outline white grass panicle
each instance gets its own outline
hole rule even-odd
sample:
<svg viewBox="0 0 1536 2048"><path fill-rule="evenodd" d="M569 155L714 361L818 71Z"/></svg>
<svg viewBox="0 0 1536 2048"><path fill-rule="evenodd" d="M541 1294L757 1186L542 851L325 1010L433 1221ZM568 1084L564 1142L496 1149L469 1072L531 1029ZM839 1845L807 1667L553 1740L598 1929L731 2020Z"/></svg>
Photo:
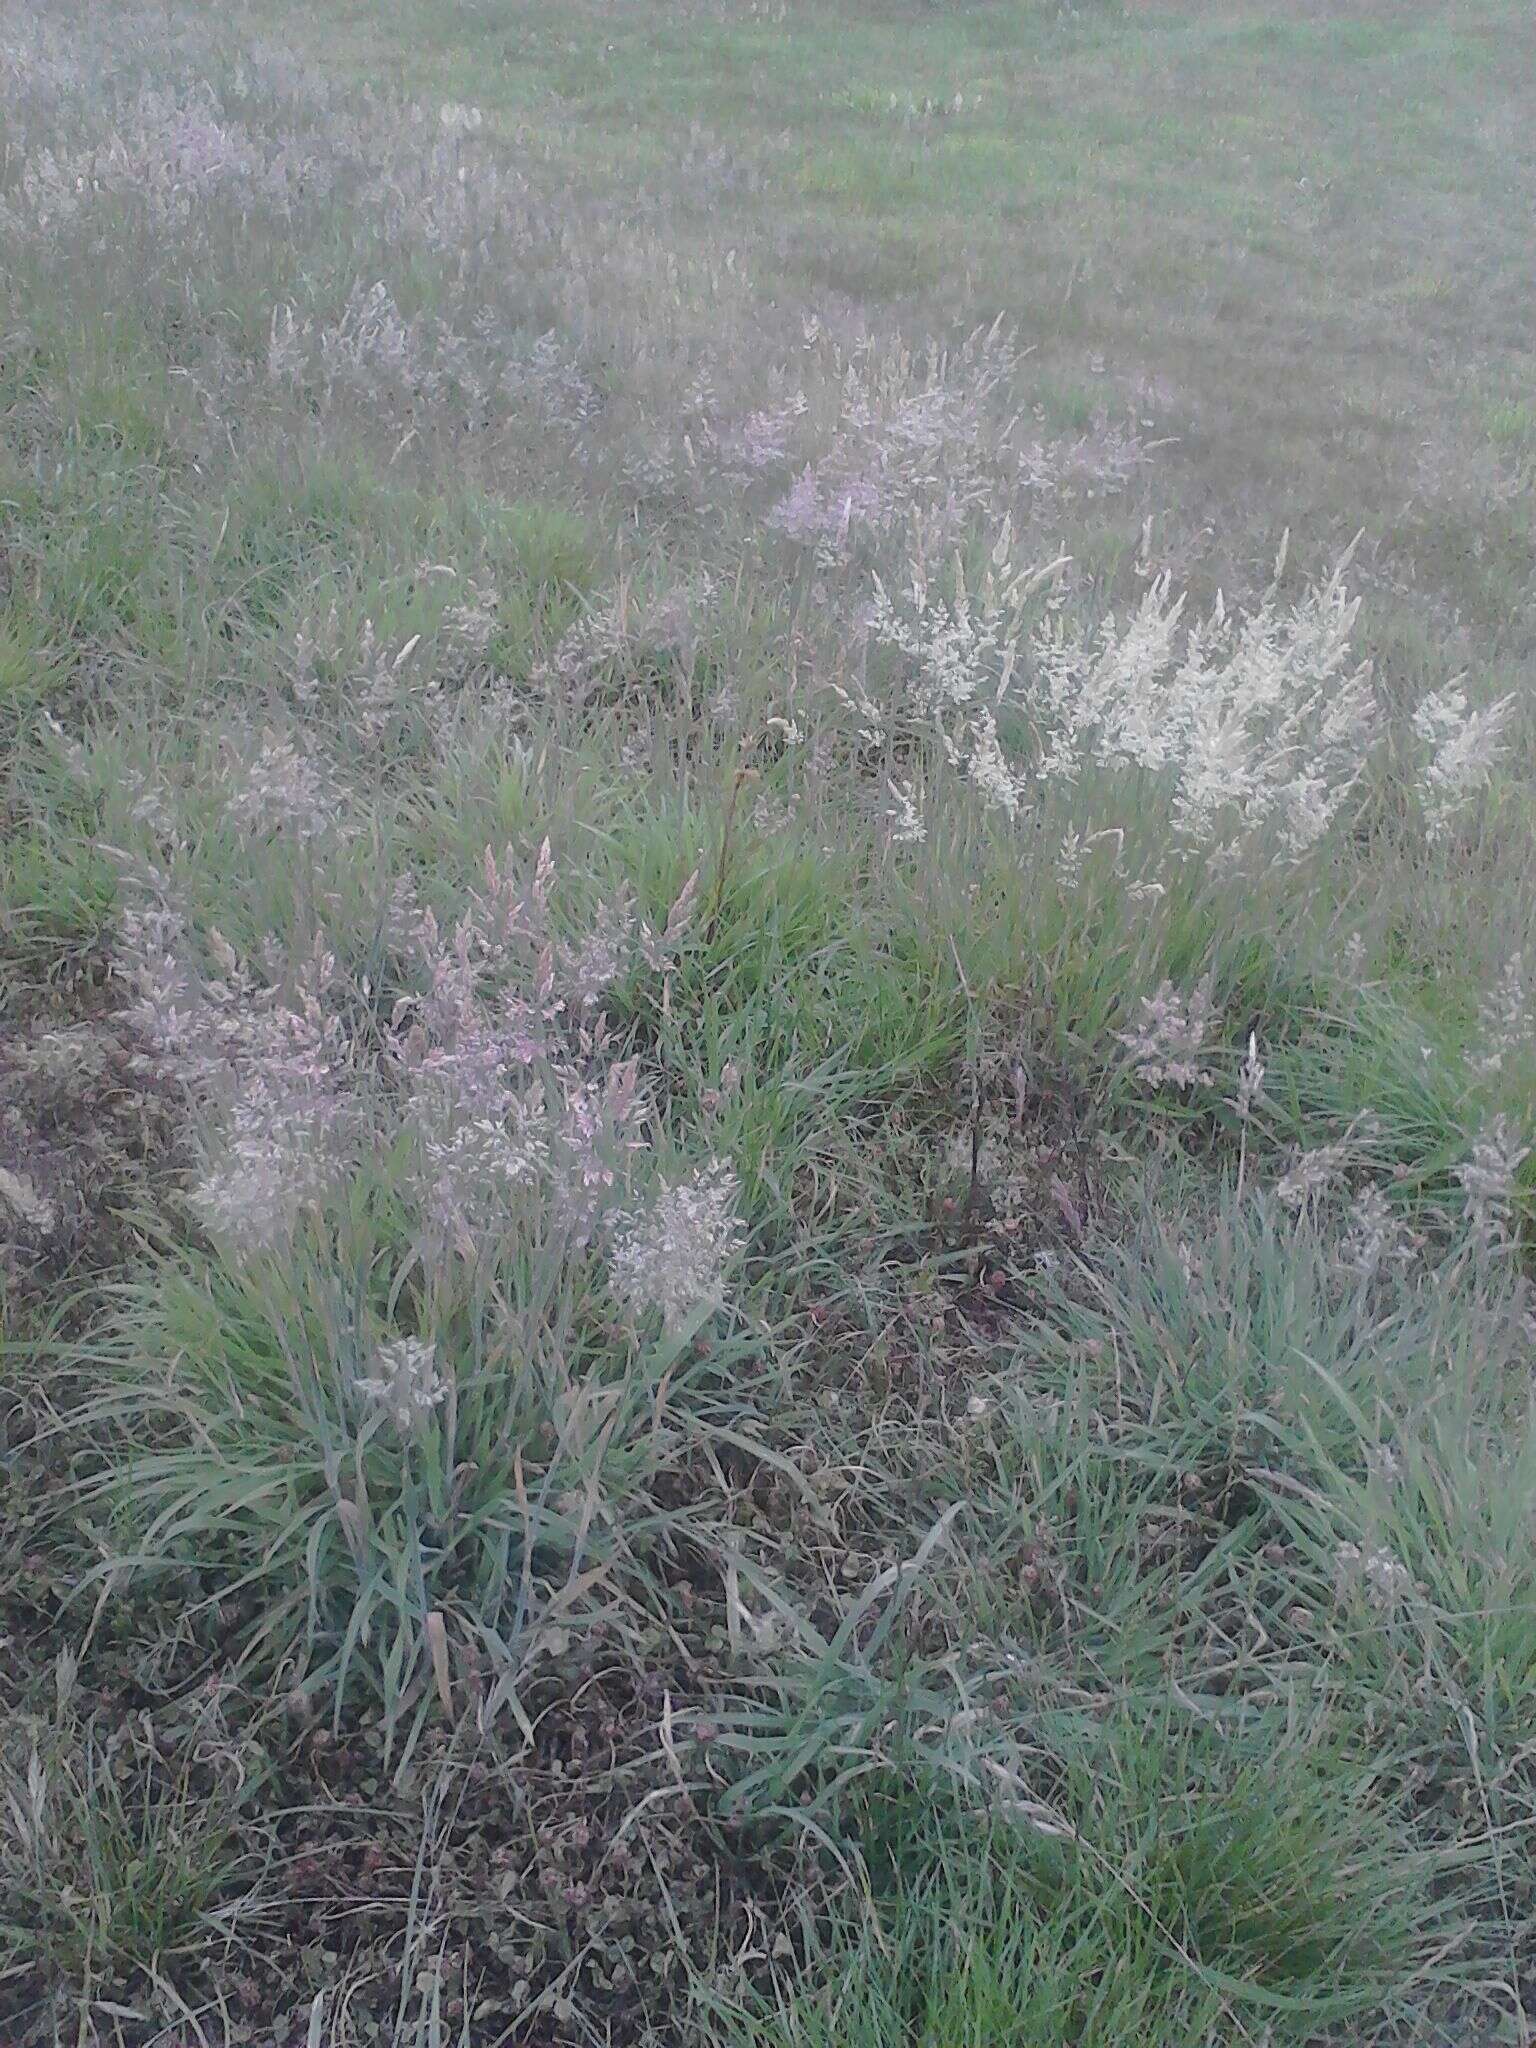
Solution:
<svg viewBox="0 0 1536 2048"><path fill-rule="evenodd" d="M1478 1030L1472 1056L1473 1072L1486 1081L1500 1074L1515 1056L1530 1046L1535 1019L1532 1015L1523 953L1517 949L1507 960L1495 986L1484 996L1479 1006Z"/></svg>
<svg viewBox="0 0 1536 2048"><path fill-rule="evenodd" d="M377 1373L357 1378L357 1391L380 1410L402 1440L416 1434L447 1397L451 1387L439 1367L435 1344L413 1337L402 1337L381 1341L376 1354Z"/></svg>
<svg viewBox="0 0 1536 2048"><path fill-rule="evenodd" d="M722 1299L726 1271L744 1242L739 1211L741 1189L735 1173L721 1160L713 1160L685 1177L662 1183L645 1208L619 1219L610 1255L610 1270L617 1294L633 1312L659 1311L666 1329L676 1328L700 1307Z"/></svg>
<svg viewBox="0 0 1536 2048"><path fill-rule="evenodd" d="M1166 780L1171 790L1173 830L1189 846L1235 852L1261 832L1287 859L1301 858L1324 837L1360 774L1380 723L1369 665L1352 657L1351 636L1359 605L1343 583L1347 557L1327 580L1287 605L1275 585L1251 612L1230 611L1219 597L1207 617L1186 623L1187 600L1173 595L1166 574L1152 581L1139 608L1122 627L1111 615L1089 632L1058 608L1050 612L1032 639L1034 667L1029 703L1040 735L1039 780L1073 782L1091 765L1140 771Z"/></svg>
<svg viewBox="0 0 1536 2048"><path fill-rule="evenodd" d="M1186 1091L1197 1086L1210 1086L1215 1078L1206 1062L1210 1054L1209 1037L1216 1014L1210 977L1206 975L1186 997L1166 979L1151 997L1139 998L1139 1016L1131 1029L1115 1034L1128 1051L1135 1076L1149 1087L1171 1086Z"/></svg>
<svg viewBox="0 0 1536 2048"><path fill-rule="evenodd" d="M1514 699L1504 698L1480 710L1471 710L1460 679L1425 697L1413 712L1412 727L1423 753L1418 786L1429 837L1433 840L1444 838L1454 822L1486 787L1504 751L1504 737L1514 712Z"/></svg>
<svg viewBox="0 0 1536 2048"><path fill-rule="evenodd" d="M1347 555L1328 579L1287 602L1275 583L1251 610L1229 609L1219 596L1208 614L1194 620L1166 574L1151 581L1139 606L1123 623L1111 614L1089 625L1066 604L1064 559L1021 571L1014 567L1012 526L1005 522L981 577L972 584L958 555L941 575L929 572L920 549L904 585L877 577L864 625L868 647L895 661L896 685L837 686L865 745L899 747L926 734L987 805L1013 818L1052 789L1074 788L1093 774L1151 779L1165 791L1173 846L1217 860L1235 858L1252 844L1285 861L1300 861L1325 839L1363 771L1384 724L1369 664L1353 655L1351 640L1360 602L1346 588Z"/></svg>
<svg viewBox="0 0 1536 2048"><path fill-rule="evenodd" d="M1510 1246L1514 1237L1518 1170L1532 1149L1521 1138L1509 1116L1502 1113L1491 1118L1472 1144L1469 1158L1454 1171L1463 1190L1468 1223L1475 1242L1486 1251Z"/></svg>

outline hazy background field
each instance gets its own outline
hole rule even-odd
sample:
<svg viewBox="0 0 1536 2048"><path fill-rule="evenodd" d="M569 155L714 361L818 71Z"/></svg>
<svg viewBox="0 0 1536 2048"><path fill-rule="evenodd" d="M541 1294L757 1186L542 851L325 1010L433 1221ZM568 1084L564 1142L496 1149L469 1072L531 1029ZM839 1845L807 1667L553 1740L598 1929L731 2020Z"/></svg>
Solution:
<svg viewBox="0 0 1536 2048"><path fill-rule="evenodd" d="M1536 2032L1536 1534L1529 1250L1536 945L1536 374L1529 245L1536 190L1536 17L1498 0L1349 5L695 4L3 5L0 58L0 2031L18 2043L986 2045L1528 2043Z"/></svg>

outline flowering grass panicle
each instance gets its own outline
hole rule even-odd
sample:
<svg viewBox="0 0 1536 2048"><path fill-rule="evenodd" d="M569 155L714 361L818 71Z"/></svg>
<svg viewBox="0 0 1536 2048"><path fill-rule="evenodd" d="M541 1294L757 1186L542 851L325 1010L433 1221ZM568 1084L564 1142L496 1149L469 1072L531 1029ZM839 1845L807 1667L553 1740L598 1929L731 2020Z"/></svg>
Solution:
<svg viewBox="0 0 1536 2048"><path fill-rule="evenodd" d="M997 715L1014 691L1024 604L1062 567L1059 561L1021 574L1013 567L1011 522L1005 519L980 580L972 588L958 552L943 582L932 580L919 559L905 588L890 588L877 574L863 626L867 647L895 658L898 693L893 702L883 701L868 684L837 692L856 714L865 744L935 737L945 759L974 787L986 805L1014 817L1028 786L1020 765L1009 759L999 737Z"/></svg>
<svg viewBox="0 0 1536 2048"><path fill-rule="evenodd" d="M1001 700L1007 693L1017 657L1016 612L1011 588L990 574L973 594L967 587L963 565L955 558L951 590L945 591L918 566L905 590L892 592L877 575L866 628L871 644L905 657L908 683L919 716L939 718L964 709L980 699ZM1005 533L1002 560L993 567L1008 569Z"/></svg>
<svg viewBox="0 0 1536 2048"><path fill-rule="evenodd" d="M226 771L225 815L244 837L264 837L282 834L302 839L319 838L336 827L343 811L343 793L329 766L299 740L269 730L254 749L233 743Z"/></svg>
<svg viewBox="0 0 1536 2048"><path fill-rule="evenodd" d="M186 1052L196 1027L200 1000L187 959L187 926L184 914L174 904L166 878L155 868L148 866L125 876L112 971L131 991L125 1006L125 1019L143 1043L173 1058Z"/></svg>
<svg viewBox="0 0 1536 2048"><path fill-rule="evenodd" d="M486 853L484 892L472 893L464 915L446 936L429 911L417 921L413 947L428 987L419 1002L402 1002L389 1043L404 1085L404 1117L415 1142L424 1212L435 1233L475 1259L520 1215L543 1235L553 1231L577 1248L587 1243L628 1179L631 1157L644 1146L639 1130L644 1107L636 1062L616 1056L597 1005L619 975L668 964L688 925L695 883L685 885L659 935L624 901L606 905L586 939L570 941L555 935L549 912L555 865L546 841L527 879L512 858Z"/></svg>
<svg viewBox="0 0 1536 2048"><path fill-rule="evenodd" d="M1384 1266L1407 1258L1410 1254L1404 1239L1404 1226L1383 1189L1373 1181L1360 1190L1351 1206L1347 1225L1339 1247L1340 1260L1345 1267L1364 1278L1370 1278Z"/></svg>
<svg viewBox="0 0 1536 2048"><path fill-rule="evenodd" d="M527 1077L520 1088L510 1082L507 1048L499 1034L487 1033L439 1054L427 1054L409 1087L403 1112L419 1148L419 1192L425 1218L435 1235L453 1243L470 1258L505 1225L514 1191L539 1188L551 1164L549 1111L541 1081Z"/></svg>
<svg viewBox="0 0 1536 2048"><path fill-rule="evenodd" d="M1356 1156L1356 1150L1350 1138L1346 1138L1318 1146L1299 1150L1291 1165L1276 1183L1275 1194L1287 1208L1300 1211L1310 1208L1340 1184Z"/></svg>
<svg viewBox="0 0 1536 2048"><path fill-rule="evenodd" d="M484 126L484 113L481 107L454 102L445 102L439 110L439 122L445 132L452 135L475 133Z"/></svg>
<svg viewBox="0 0 1536 2048"><path fill-rule="evenodd" d="M581 353L557 332L542 334L525 348L514 352L501 372L501 396L523 414L572 438L579 449L603 410L603 391L583 364Z"/></svg>
<svg viewBox="0 0 1536 2048"><path fill-rule="evenodd" d="M1230 611L1219 597L1208 615L1191 621L1167 574L1157 578L1124 626L1109 614L1091 629L1068 613L1060 592L1061 560L1021 574L1011 566L1011 528L1006 521L985 574L972 589L958 560L942 580L931 577L920 556L904 586L876 577L864 629L869 648L895 658L896 692L872 679L837 690L857 716L861 741L878 747L927 731L988 805L1013 818L1037 791L1079 783L1090 770L1153 777L1166 789L1174 845L1229 860L1260 840L1288 862L1302 859L1325 839L1362 773L1383 725L1369 665L1352 657L1351 636L1360 603L1344 587L1344 568L1288 605L1274 588L1249 612ZM1026 645L1027 602L1050 585L1054 592Z"/></svg>
<svg viewBox="0 0 1536 2048"><path fill-rule="evenodd" d="M1085 851L1085 846L1082 834L1074 828L1064 833L1057 850L1054 865L1057 879L1063 890L1074 890L1082 879Z"/></svg>
<svg viewBox="0 0 1536 2048"><path fill-rule="evenodd" d="M590 1244L604 1215L629 1179L631 1155L643 1153L647 1145L640 1128L646 1105L640 1086L638 1063L628 1059L611 1066L597 1079L568 1075L561 1112L554 1125L552 1143L555 1171L553 1187L554 1213L576 1247Z"/></svg>
<svg viewBox="0 0 1536 2048"><path fill-rule="evenodd" d="M931 534L955 532L969 516L1006 511L1012 490L1008 470L1008 423L997 414L994 400L1017 365L1017 346L1000 323L974 332L957 349L914 352L863 337L846 346L832 340L818 322L810 331L806 369L819 389L815 400L800 389L776 409L756 412L722 434L727 476L735 469L747 484L756 475L790 467L794 475L767 513L768 527L811 551L823 569L833 569L859 550L924 522Z"/></svg>
<svg viewBox="0 0 1536 2048"><path fill-rule="evenodd" d="M443 609L442 628L451 639L476 656L483 658L487 655L499 628L501 599L498 590L490 582L469 577L452 601Z"/></svg>
<svg viewBox="0 0 1536 2048"><path fill-rule="evenodd" d="M921 845L927 838L927 826L923 816L918 795L911 783L889 780L887 785L893 802L886 812L890 825L891 843L898 845Z"/></svg>
<svg viewBox="0 0 1536 2048"><path fill-rule="evenodd" d="M486 395L485 377L467 338L433 315L406 315L382 279L369 284L355 282L340 312L332 319L299 313L293 305L280 305L272 313L267 358L267 374L274 382L312 391L327 401L343 390L369 400L391 389L424 404L480 404Z"/></svg>
<svg viewBox="0 0 1536 2048"><path fill-rule="evenodd" d="M302 1215L322 1211L344 1184L357 1142L353 1105L354 1078L343 1020L325 1007L335 965L320 943L291 973L289 991L259 983L214 934L209 945L223 957L224 979L206 978L173 1061L173 1070L213 1120L202 1140L202 1166L189 1191L189 1202L210 1235L242 1257L271 1250L290 1238Z"/></svg>
<svg viewBox="0 0 1536 2048"><path fill-rule="evenodd" d="M95 240L108 237L127 215L138 214L157 234L175 233L216 194L227 193L284 207L292 171L281 153L220 112L206 90L190 105L163 91L145 88L105 133L74 145L60 138L26 152L15 187L0 206L0 220L8 234L48 241L67 231Z"/></svg>
<svg viewBox="0 0 1536 2048"><path fill-rule="evenodd" d="M1236 1092L1228 1103L1241 1123L1246 1126L1252 1118L1256 1109L1267 1100L1264 1092L1265 1064L1259 1053L1257 1034L1251 1032L1239 1070Z"/></svg>
<svg viewBox="0 0 1536 2048"><path fill-rule="evenodd" d="M743 484L767 472L785 469L791 464L797 427L808 411L809 402L803 390L796 390L778 405L757 408L721 436L720 456L723 466L740 474Z"/></svg>
<svg viewBox="0 0 1536 2048"><path fill-rule="evenodd" d="M1441 839L1487 784L1504 750L1504 735L1514 713L1514 698L1504 698L1478 711L1471 710L1459 680L1423 698L1413 713L1412 725L1423 754L1418 786L1429 838Z"/></svg>
<svg viewBox="0 0 1536 2048"><path fill-rule="evenodd" d="M685 1322L700 1306L721 1302L728 1268L744 1242L739 1209L740 1185L731 1167L717 1159L681 1179L661 1184L644 1209L620 1219L609 1252L609 1269L615 1292L633 1313L659 1312L669 1330Z"/></svg>
<svg viewBox="0 0 1536 2048"><path fill-rule="evenodd" d="M1248 615L1228 610L1219 597L1208 616L1185 625L1186 599L1172 596L1167 575L1154 579L1139 608L1122 629L1111 615L1089 634L1057 608L1048 614L1034 638L1035 673L1027 700L1041 732L1040 779L1072 781L1091 763L1166 777L1171 788L1173 829L1189 844L1234 852L1259 831L1270 831L1286 858L1300 858L1324 837L1358 778L1380 723L1368 664L1353 662L1349 642L1360 602L1347 594L1342 563L1330 579L1287 608L1274 590Z"/></svg>
<svg viewBox="0 0 1536 2048"><path fill-rule="evenodd" d="M1079 495L1089 499L1115 497L1123 494L1149 462L1158 442L1149 442L1136 425L1101 411L1083 434L1048 439L1041 437L1023 444L1018 451L1018 476L1029 494L1054 500Z"/></svg>
<svg viewBox="0 0 1536 2048"><path fill-rule="evenodd" d="M210 1237L242 1257L273 1251L290 1239L304 1212L320 1212L344 1184L345 1166L337 1141L344 1111L339 1100L331 1093L286 1085L282 1076L256 1071L241 1084L215 1134L205 1144L202 1168L188 1190L188 1203Z"/></svg>
<svg viewBox="0 0 1536 2048"><path fill-rule="evenodd" d="M1517 950L1508 959L1495 987L1485 995L1479 1007L1478 1032L1472 1059L1473 1072L1481 1078L1488 1079L1500 1074L1510 1060L1531 1043L1533 1021L1530 1009L1523 953Z"/></svg>
<svg viewBox="0 0 1536 2048"><path fill-rule="evenodd" d="M584 936L568 938L553 921L554 858L546 841L529 871L487 850L482 890L467 892L463 913L445 933L432 913L403 905L403 948L419 978L419 992L401 997L379 1039L359 1039L347 1016L369 1008L369 989L350 983L321 939L298 961L273 958L269 980L252 973L215 931L204 938L220 972L202 972L164 877L146 869L125 921L120 967L137 992L132 1014L171 1071L203 1107L210 1122L189 1201L211 1235L240 1257L271 1249L290 1236L303 1214L323 1209L363 1157L383 1160L405 1140L409 1190L429 1239L476 1262L520 1232L580 1250L630 1186L646 1108L637 1061L623 1056L600 1005L619 978L669 970L688 934L699 878L689 877L658 932L621 890L598 909ZM691 1197L678 1193L679 1222Z"/></svg>
<svg viewBox="0 0 1536 2048"><path fill-rule="evenodd" d="M1468 1159L1454 1171L1463 1190L1468 1221L1475 1242L1486 1250L1507 1246L1513 1242L1518 1169L1530 1152L1530 1144L1523 1143L1509 1115L1494 1115L1474 1142Z"/></svg>
<svg viewBox="0 0 1536 2048"><path fill-rule="evenodd" d="M663 673L684 677L691 671L714 590L713 578L704 574L648 594L637 589L631 579L622 577L613 591L568 628L547 660L537 667L534 679L546 687L556 688L580 702L606 688L616 688Z"/></svg>
<svg viewBox="0 0 1536 2048"><path fill-rule="evenodd" d="M1402 1561L1384 1546L1358 1546L1350 1541L1339 1546L1335 1559L1336 1583L1341 1596L1366 1598L1371 1604L1387 1612L1393 1611L1413 1589L1412 1575Z"/></svg>
<svg viewBox="0 0 1536 2048"><path fill-rule="evenodd" d="M1131 1067L1139 1080L1150 1087L1171 1086L1184 1090L1213 1084L1214 1075L1205 1063L1209 1050L1209 1037L1216 1015L1210 976L1204 976L1188 996L1182 995L1171 982L1165 980L1151 997L1139 998L1140 1015L1132 1029L1115 1034L1130 1054Z"/></svg>
<svg viewBox="0 0 1536 2048"><path fill-rule="evenodd" d="M440 1368L435 1344L410 1336L384 1340L378 1345L375 1357L377 1372L356 1379L357 1391L376 1406L402 1440L421 1432L433 1412L447 1399L451 1384Z"/></svg>

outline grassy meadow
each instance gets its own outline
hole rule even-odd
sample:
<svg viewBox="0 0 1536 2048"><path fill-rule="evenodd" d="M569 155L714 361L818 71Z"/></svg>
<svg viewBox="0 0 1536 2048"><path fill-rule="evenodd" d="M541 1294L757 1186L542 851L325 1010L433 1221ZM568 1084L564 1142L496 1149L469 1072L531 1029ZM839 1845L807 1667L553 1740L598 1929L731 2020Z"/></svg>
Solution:
<svg viewBox="0 0 1536 2048"><path fill-rule="evenodd" d="M360 0L0 0L0 2042L20 2048L1528 2048L1536 2038L1536 714L1535 15L1502 0Z"/></svg>

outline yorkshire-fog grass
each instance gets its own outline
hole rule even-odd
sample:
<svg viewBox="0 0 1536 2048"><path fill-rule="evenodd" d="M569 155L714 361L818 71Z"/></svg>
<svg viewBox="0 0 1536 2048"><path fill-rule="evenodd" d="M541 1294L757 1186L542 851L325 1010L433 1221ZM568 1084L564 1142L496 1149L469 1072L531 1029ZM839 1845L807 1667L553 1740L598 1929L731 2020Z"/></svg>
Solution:
<svg viewBox="0 0 1536 2048"><path fill-rule="evenodd" d="M1533 2020L1536 1620L1528 1253L1536 1066L1530 370L1523 254L1535 184L1532 23L1502 0L1408 7L634 4L105 9L0 7L0 1350L5 1397L0 1815L0 2031L15 2042L816 2044L1526 2042Z"/></svg>

